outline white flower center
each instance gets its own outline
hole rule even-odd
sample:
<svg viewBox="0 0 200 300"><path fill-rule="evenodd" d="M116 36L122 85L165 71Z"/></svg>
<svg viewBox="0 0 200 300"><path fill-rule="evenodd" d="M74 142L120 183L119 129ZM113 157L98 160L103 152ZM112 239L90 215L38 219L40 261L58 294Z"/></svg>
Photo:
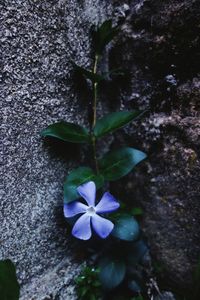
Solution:
<svg viewBox="0 0 200 300"><path fill-rule="evenodd" d="M89 206L91 207L88 207L86 211L88 215L89 214L91 216L92 216L97 213L96 212L96 211L94 207L93 206Z"/></svg>

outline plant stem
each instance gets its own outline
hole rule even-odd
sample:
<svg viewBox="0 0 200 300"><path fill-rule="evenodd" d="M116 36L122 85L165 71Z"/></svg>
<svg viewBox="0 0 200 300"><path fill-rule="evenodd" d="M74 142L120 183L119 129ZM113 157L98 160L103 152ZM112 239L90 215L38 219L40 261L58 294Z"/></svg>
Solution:
<svg viewBox="0 0 200 300"><path fill-rule="evenodd" d="M99 83L95 82L94 81L93 86L94 97L93 102L93 121L92 128L93 130L96 124L96 119L97 103L97 90L98 84ZM93 73L95 76L97 73L97 67L99 56L97 55L95 55L95 60L94 64Z"/></svg>
<svg viewBox="0 0 200 300"><path fill-rule="evenodd" d="M98 83L95 81L93 84L93 91L94 95L93 102L93 113L92 130L92 139L93 153L95 165L96 170L97 174L99 173L99 169L98 164L96 152L96 138L94 134L94 128L96 124L96 120L97 106L97 93ZM97 67L99 56L97 55L95 55L95 60L94 64L93 73L95 76L97 73Z"/></svg>
<svg viewBox="0 0 200 300"><path fill-rule="evenodd" d="M97 175L99 173L99 169L98 164L96 152L96 138L94 136L93 134L92 139L93 152L95 167Z"/></svg>

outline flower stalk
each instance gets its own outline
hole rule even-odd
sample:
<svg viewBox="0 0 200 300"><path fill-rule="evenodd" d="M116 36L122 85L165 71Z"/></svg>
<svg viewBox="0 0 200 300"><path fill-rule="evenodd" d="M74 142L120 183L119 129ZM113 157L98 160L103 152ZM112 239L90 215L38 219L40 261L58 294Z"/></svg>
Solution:
<svg viewBox="0 0 200 300"><path fill-rule="evenodd" d="M97 174L99 173L99 169L98 164L96 150L96 138L94 134L94 129L96 124L97 106L97 98L98 82L96 81L94 81L93 86L93 112L92 129L92 134L91 132L92 139L93 155L94 159L95 167ZM94 63L93 74L96 75L97 73L97 68L99 57L96 53L95 57L95 61Z"/></svg>

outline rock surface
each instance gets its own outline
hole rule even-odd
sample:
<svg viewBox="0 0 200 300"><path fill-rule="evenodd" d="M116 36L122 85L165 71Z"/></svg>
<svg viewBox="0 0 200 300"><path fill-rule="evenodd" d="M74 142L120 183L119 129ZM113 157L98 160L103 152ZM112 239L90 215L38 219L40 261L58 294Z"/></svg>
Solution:
<svg viewBox="0 0 200 300"><path fill-rule="evenodd" d="M70 245L71 243L63 223L62 204L63 200L62 189L64 179L69 170L79 164L80 156L77 150L76 161L71 155L69 145L61 150L52 151L45 146L40 136L40 131L51 123L62 119L82 123L87 121L87 107L80 107L74 88L71 76L72 67L71 60L81 65L90 65L90 44L88 39L90 26L97 22L102 22L111 12L111 6L108 0L94 1L90 0L80 1L50 0L46 1L38 0L27 1L21 0L6 0L0 2L0 46L1 50L0 61L1 67L0 88L2 125L1 130L2 145L1 150L2 163L1 176L3 183L0 206L0 218L1 222L0 235L0 258L11 258L16 264L18 276L22 286L21 299L27 300L34 299L54 299L60 295L60 299L73 299L73 288L69 288L69 283L80 270L74 261Z"/></svg>
<svg viewBox="0 0 200 300"><path fill-rule="evenodd" d="M36 299L74 299L73 277L79 272L81 262L75 261L70 239L63 224L62 209L62 185L67 172L83 160L83 156L78 149L72 149L69 145L59 144L59 149L53 145L42 143L39 133L46 125L62 119L87 124L87 103L80 103L72 78L72 60L81 65L87 66L91 65L88 35L91 25L112 15L115 23L121 24L122 32L101 67L121 67L129 71L128 78L106 85L108 104L102 103L101 108L113 110L120 108L134 109L132 108L148 109L143 119L125 129L123 135L116 133L113 145L127 143L148 152L149 160L123 181L122 197L134 196L135 204L141 203L144 209L143 230L150 244L152 256L164 267L163 275L168 287L189 291L192 287L192 273L200 253L200 186L200 77L199 32L200 6L198 0L166 1L134 0L130 1L104 0L55 0L43 1L6 0L0 3L0 28L1 54L0 63L2 67L0 91L2 107L3 124L1 129L3 166L1 173L3 180L2 198L0 203L1 237L0 258L10 258L16 262L19 280L22 285L21 300Z"/></svg>
<svg viewBox="0 0 200 300"><path fill-rule="evenodd" d="M145 212L142 226L151 248L152 255L156 261L162 265L166 285L190 294L193 289L193 273L200 254L200 165L200 61L199 49L200 47L199 34L200 6L198 1L130 1L128 13L122 20L122 34L110 56L110 65L126 67L130 72L129 80L121 90L121 106L129 108L139 108L148 110L142 120L126 129L126 141L135 146L148 152L149 158L145 166L141 166L135 174L130 175L130 180L127 184L127 195L135 198L135 203L142 203ZM123 139L118 135L118 143ZM114 90L116 98L119 91Z"/></svg>

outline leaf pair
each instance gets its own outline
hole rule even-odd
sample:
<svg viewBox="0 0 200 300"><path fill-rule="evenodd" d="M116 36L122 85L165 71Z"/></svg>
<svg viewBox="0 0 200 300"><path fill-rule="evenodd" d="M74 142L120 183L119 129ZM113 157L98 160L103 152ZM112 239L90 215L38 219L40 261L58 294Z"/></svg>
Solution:
<svg viewBox="0 0 200 300"><path fill-rule="evenodd" d="M146 158L146 154L143 152L133 148L126 147L115 151L112 151L107 154L101 159L99 161L99 173L97 176L92 169L85 167L81 167L72 171L68 176L64 185L64 199L65 203L69 203L77 199L78 197L77 191L77 187L82 184L89 181L94 181L98 189L104 185L104 180L113 181L118 179L124 176L130 172L139 162Z"/></svg>
<svg viewBox="0 0 200 300"><path fill-rule="evenodd" d="M41 136L50 136L55 137L64 141L76 143L81 143L90 142L91 138L88 130L81 126L73 123L67 122L61 122L55 123L49 126L41 132ZM108 114L99 120L98 119L94 131L94 135L99 138L120 128L124 126L134 119L138 117L141 113L138 111L119 111L121 112L116 112Z"/></svg>
<svg viewBox="0 0 200 300"><path fill-rule="evenodd" d="M92 71L78 65L73 62L74 67L76 74L84 76L85 78L90 80L93 84L96 83L101 83L99 82L104 81L109 80L109 76L110 77L124 76L125 74L124 70L120 69L117 69L111 70L107 72L103 72L102 74L98 74L93 72Z"/></svg>
<svg viewBox="0 0 200 300"><path fill-rule="evenodd" d="M102 81L103 80L105 80L104 76L97 74L91 71L79 66L74 63L73 64L75 68L75 70L78 74L83 75L88 79L90 79L92 83L98 83Z"/></svg>

